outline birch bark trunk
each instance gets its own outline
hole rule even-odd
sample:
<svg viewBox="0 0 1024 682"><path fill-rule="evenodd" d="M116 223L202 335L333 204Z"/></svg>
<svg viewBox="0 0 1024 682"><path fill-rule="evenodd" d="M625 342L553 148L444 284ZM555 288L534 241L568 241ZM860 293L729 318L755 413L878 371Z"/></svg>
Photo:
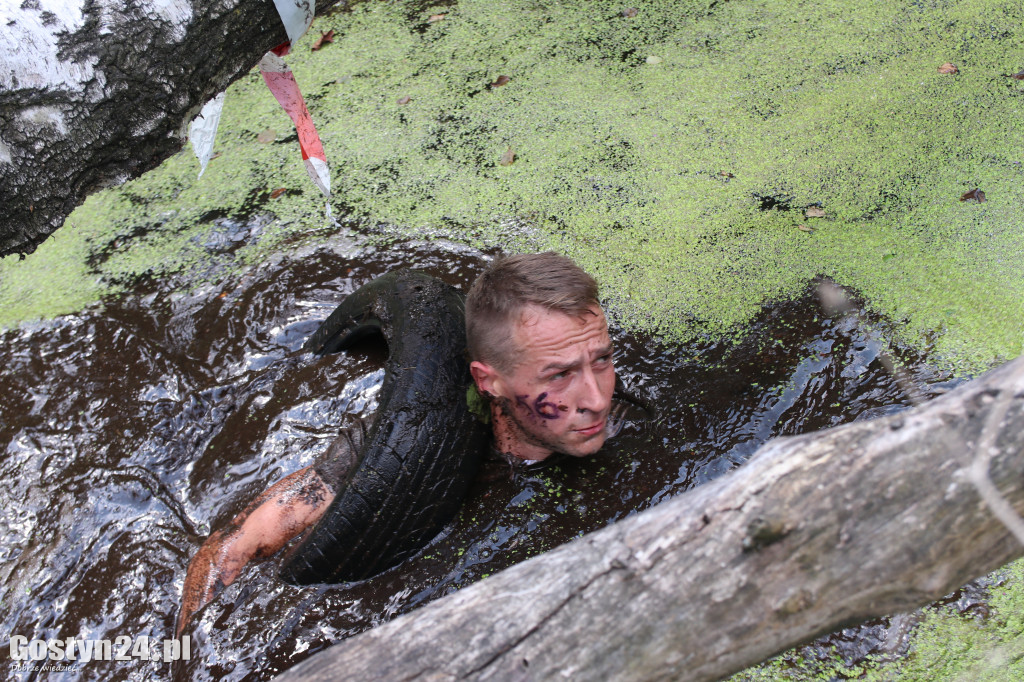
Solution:
<svg viewBox="0 0 1024 682"><path fill-rule="evenodd" d="M65 219L92 191L137 177L181 149L187 125L207 101L250 70L266 51L288 39L273 2L176 0L22 0L0 1L0 193L0 256L29 253L63 224ZM318 14L338 0L316 0Z"/></svg>

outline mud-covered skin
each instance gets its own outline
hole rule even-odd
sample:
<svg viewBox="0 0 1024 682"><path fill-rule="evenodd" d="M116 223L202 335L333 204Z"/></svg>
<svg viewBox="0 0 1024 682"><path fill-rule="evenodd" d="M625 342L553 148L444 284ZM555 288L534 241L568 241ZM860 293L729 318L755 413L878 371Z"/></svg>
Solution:
<svg viewBox="0 0 1024 682"><path fill-rule="evenodd" d="M190 562L184 583L182 601L176 624L176 636L180 636L191 617L225 587L232 584L250 560L266 558L278 552L287 542L323 515L327 500L335 495L335 490L330 487L313 467L308 467L291 474L272 486L251 503L226 526L212 533ZM349 433L343 433L330 450L338 461L352 461L353 441Z"/></svg>
<svg viewBox="0 0 1024 682"><path fill-rule="evenodd" d="M468 412L465 395L470 376L465 356L464 305L462 295L455 289L425 274L403 269L377 278L350 295L307 341L306 348L320 355L345 349L369 335L382 333L389 347L377 416L358 457L359 463L343 482L329 482L339 492L329 509L300 545L290 552L282 564L281 578L297 584L356 581L376 575L416 553L455 516L476 471L488 438L487 428Z"/></svg>

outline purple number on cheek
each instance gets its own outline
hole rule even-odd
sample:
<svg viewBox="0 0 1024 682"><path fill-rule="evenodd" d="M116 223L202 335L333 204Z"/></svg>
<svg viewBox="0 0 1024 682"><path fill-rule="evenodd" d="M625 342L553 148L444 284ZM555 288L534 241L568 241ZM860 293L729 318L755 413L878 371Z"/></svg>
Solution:
<svg viewBox="0 0 1024 682"><path fill-rule="evenodd" d="M532 412L538 416L545 419L556 419L560 417L559 411L567 411L566 407L557 405L551 402L544 402L548 394L546 392L539 395L531 406L528 401L529 395L516 395L516 404Z"/></svg>
<svg viewBox="0 0 1024 682"><path fill-rule="evenodd" d="M560 416L558 407L555 403L543 401L549 395L545 392L538 396L534 404L534 411L540 416L546 419L556 419Z"/></svg>

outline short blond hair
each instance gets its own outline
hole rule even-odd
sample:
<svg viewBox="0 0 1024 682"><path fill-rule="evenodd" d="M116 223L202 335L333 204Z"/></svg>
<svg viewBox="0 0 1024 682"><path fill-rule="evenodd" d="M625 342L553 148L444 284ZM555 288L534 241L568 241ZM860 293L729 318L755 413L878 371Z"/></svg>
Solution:
<svg viewBox="0 0 1024 682"><path fill-rule="evenodd" d="M507 372L515 365L516 350L513 339L513 326L518 322L526 307L532 305L577 317L593 314L593 308L600 308L597 282L569 258L550 251L536 254L523 254L495 259L474 282L469 291L466 302L466 331L468 352L471 360L487 363Z"/></svg>

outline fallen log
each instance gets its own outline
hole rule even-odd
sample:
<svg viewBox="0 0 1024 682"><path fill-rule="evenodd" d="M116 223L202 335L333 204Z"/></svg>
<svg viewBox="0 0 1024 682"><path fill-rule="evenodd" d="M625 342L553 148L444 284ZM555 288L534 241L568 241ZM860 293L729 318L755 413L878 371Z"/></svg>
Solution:
<svg viewBox="0 0 1024 682"><path fill-rule="evenodd" d="M0 10L4 28L0 38L0 207L0 256L34 251L93 190L122 183L153 168L183 147L186 127L208 100L247 73L270 48L288 39L274 2L245 0L140 2L117 0L27 0L21 3L6 3ZM339 0L315 0L316 15L337 4Z"/></svg>
<svg viewBox="0 0 1024 682"><path fill-rule="evenodd" d="M537 679L714 680L745 668L793 646L843 626L927 604L1024 553L1024 547L990 509L1006 501L1020 514L1024 507L1024 361L1022 357L937 399L896 415L768 442L745 465L718 480L511 568L377 628L330 647L279 676L279 680ZM1000 492L984 499L971 477L980 474Z"/></svg>

